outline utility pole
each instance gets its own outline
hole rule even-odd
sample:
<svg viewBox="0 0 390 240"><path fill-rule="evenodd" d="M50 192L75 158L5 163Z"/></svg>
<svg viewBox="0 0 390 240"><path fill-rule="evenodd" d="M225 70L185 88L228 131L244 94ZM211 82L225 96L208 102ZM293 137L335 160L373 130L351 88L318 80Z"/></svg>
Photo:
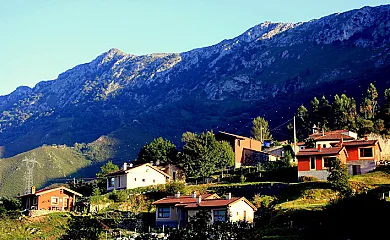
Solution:
<svg viewBox="0 0 390 240"><path fill-rule="evenodd" d="M31 193L31 188L33 185L33 170L35 163L39 164L38 163L35 159L36 158L29 158L25 157L25 159L21 161L26 163L26 169L27 167L25 174L25 194L27 194Z"/></svg>
<svg viewBox="0 0 390 240"><path fill-rule="evenodd" d="M294 149L293 147L294 154L294 158L293 160L295 163L296 159L296 126L295 115L293 119L294 136Z"/></svg>

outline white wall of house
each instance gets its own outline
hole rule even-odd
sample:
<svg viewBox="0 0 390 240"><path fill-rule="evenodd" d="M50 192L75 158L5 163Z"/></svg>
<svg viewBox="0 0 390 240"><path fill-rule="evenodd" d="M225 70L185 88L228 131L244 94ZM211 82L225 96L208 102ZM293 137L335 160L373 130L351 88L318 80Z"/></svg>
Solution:
<svg viewBox="0 0 390 240"><path fill-rule="evenodd" d="M298 171L298 178L302 176L307 176L307 177L311 176L316 178L320 180L327 180L328 175L329 177L329 172L326 170L312 170L308 171Z"/></svg>
<svg viewBox="0 0 390 240"><path fill-rule="evenodd" d="M248 205L245 201L241 200L242 201L238 201L230 205L228 212L228 216L230 216L230 221L234 221L233 222L246 220L247 222L252 223L254 218L254 212L253 208Z"/></svg>
<svg viewBox="0 0 390 240"><path fill-rule="evenodd" d="M127 180L126 187L127 189L131 189L139 187L143 187L147 186L160 184L164 184L167 182L166 177L165 175L157 171L153 168L147 165L143 165L129 170L127 174Z"/></svg>
<svg viewBox="0 0 390 240"><path fill-rule="evenodd" d="M334 141L316 141L316 146L315 144L316 149L320 144L323 149L325 144L325 148L329 148L332 147L330 143L338 143L341 141L337 140L332 140Z"/></svg>
<svg viewBox="0 0 390 240"><path fill-rule="evenodd" d="M131 189L139 187L143 187L160 184L164 184L167 182L166 175L165 175L148 165L141 165L141 166L129 169L124 173L122 175L112 176L107 177L107 191L111 191L115 189ZM115 183L113 187L110 187L111 178L115 178Z"/></svg>

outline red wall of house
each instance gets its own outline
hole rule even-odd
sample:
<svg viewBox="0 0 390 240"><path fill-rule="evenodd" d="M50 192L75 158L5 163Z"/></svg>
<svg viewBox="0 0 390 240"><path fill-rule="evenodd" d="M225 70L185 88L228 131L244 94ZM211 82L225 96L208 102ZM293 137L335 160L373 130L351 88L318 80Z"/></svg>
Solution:
<svg viewBox="0 0 390 240"><path fill-rule="evenodd" d="M73 207L73 194L68 192L65 189L62 194L58 188L58 190L52 191L44 194L40 196L37 196L37 204L39 205L35 205L38 210L44 209L45 210L49 210L53 207L59 207L61 211L62 210L65 210L61 208L67 207L70 211ZM34 206L33 203L33 199L35 196L33 195L29 196L24 199L23 200L23 207L27 209L27 204L28 198L30 201L30 206ZM60 198L57 200L59 200L57 205L52 205L51 201L51 197L56 197ZM64 199L65 201L67 200L63 198L69 197L69 203L68 207L66 201L64 204Z"/></svg>
<svg viewBox="0 0 390 240"><path fill-rule="evenodd" d="M378 145L375 145L374 148L374 152L373 157L369 158L363 158L359 159L359 146L350 146L346 147L346 148L348 152L348 156L347 161L365 160L380 160L381 158L380 150Z"/></svg>
<svg viewBox="0 0 390 240"><path fill-rule="evenodd" d="M303 157L298 157L298 171L307 171L311 170L310 167L310 157L312 156L301 156ZM323 157L327 157L325 156L316 156L316 170L327 170L323 168L322 169L322 165ZM339 158L341 162L345 164L347 159L346 155L344 151L342 151L337 157Z"/></svg>

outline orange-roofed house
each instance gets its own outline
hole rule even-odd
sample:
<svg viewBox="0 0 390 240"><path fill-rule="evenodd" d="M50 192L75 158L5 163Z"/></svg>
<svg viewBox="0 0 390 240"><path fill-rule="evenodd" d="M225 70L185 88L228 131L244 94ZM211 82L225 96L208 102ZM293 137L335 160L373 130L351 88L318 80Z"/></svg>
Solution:
<svg viewBox="0 0 390 240"><path fill-rule="evenodd" d="M302 176L311 176L316 178L320 180L326 180L329 174L328 170L330 158L339 158L342 163L346 164L348 156L348 152L344 146L340 147L336 147L324 148L320 145L316 148L311 148L303 149L298 152L296 156L298 161L298 179Z"/></svg>
<svg viewBox="0 0 390 240"><path fill-rule="evenodd" d="M347 161L346 162L348 169L349 174L352 175L364 174L375 169L381 159L381 154L382 150L378 140L369 140L366 138L363 140L358 140L347 142L342 142L334 145L341 146L345 147L348 153Z"/></svg>
<svg viewBox="0 0 390 240"><path fill-rule="evenodd" d="M148 163L133 167L133 165L131 164L124 163L122 169L105 175L107 178L107 191L109 192L115 190L131 189L139 187L144 187L148 186L161 184L165 184L171 180L171 176L167 174L163 171L152 165Z"/></svg>
<svg viewBox="0 0 390 240"><path fill-rule="evenodd" d="M225 132L220 131L216 134L215 135L217 140L220 141L226 141L232 146L235 156L235 168L239 168L243 165L246 165L246 163L251 164L252 160L246 160L249 159L253 159L253 157L257 154L261 152L262 148L262 144L260 141L250 138L246 137Z"/></svg>
<svg viewBox="0 0 390 240"><path fill-rule="evenodd" d="M309 135L309 138L313 138L315 142L315 147L318 147L319 144L323 148L327 148L332 146L332 144L337 143L341 141L345 142L348 141L352 141L357 139L357 134L353 132L346 130L337 130L325 132L318 132L313 130L313 134Z"/></svg>
<svg viewBox="0 0 390 240"><path fill-rule="evenodd" d="M163 226L168 226L172 227L183 226L187 224L191 217L195 216L200 209L206 209L210 211L211 223L222 221L224 222L229 221L242 221L253 222L254 216L254 212L257 210L255 206L248 201L245 197L232 197L230 193L227 194L226 198L221 198L216 194L212 194L198 195L194 192L191 196L181 196L179 192L174 196L169 196L154 202L153 204L156 205L156 227Z"/></svg>
<svg viewBox="0 0 390 240"><path fill-rule="evenodd" d="M68 211L72 210L75 204L77 197L82 197L82 194L79 193L67 188L62 186L54 188L40 190L36 191L35 187L33 186L30 194L26 194L19 197L21 200L23 209L32 210L47 210L64 211Z"/></svg>

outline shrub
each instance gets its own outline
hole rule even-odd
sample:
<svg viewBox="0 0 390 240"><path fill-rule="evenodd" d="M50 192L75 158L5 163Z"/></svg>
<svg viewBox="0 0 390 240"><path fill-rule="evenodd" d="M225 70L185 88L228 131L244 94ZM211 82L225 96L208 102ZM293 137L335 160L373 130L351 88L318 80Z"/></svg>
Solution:
<svg viewBox="0 0 390 240"><path fill-rule="evenodd" d="M171 182L165 185L165 191L167 195L173 195L177 193L177 192L184 193L185 187L184 183L183 182L179 182L173 181L175 182Z"/></svg>
<svg viewBox="0 0 390 240"><path fill-rule="evenodd" d="M246 181L246 177L243 175L242 176L241 174L240 181L242 184Z"/></svg>
<svg viewBox="0 0 390 240"><path fill-rule="evenodd" d="M126 192L124 191L118 191L115 190L109 195L109 199L113 200L115 202L123 202L127 200L128 196Z"/></svg>

